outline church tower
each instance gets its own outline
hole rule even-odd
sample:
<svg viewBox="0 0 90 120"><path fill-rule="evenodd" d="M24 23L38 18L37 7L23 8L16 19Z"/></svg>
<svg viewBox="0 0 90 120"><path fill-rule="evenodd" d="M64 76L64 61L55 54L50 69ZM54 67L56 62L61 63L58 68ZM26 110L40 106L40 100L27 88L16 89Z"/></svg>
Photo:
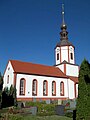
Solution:
<svg viewBox="0 0 90 120"><path fill-rule="evenodd" d="M58 65L65 61L72 64L75 64L75 57L74 52L75 48L72 43L69 42L68 38L67 25L65 24L64 15L64 5L62 5L62 22L61 27L60 38L60 42L56 45L55 50L55 61L56 63L54 64Z"/></svg>
<svg viewBox="0 0 90 120"><path fill-rule="evenodd" d="M62 4L62 22L61 27L60 38L60 42L58 43L57 44L55 48L55 66L59 68L61 69L59 70L62 70L67 76L71 76L78 77L79 67L80 66L76 65L75 60L75 49L74 45L70 42L69 43L68 37L67 26L64 19L64 13L65 15L64 10L64 4Z"/></svg>

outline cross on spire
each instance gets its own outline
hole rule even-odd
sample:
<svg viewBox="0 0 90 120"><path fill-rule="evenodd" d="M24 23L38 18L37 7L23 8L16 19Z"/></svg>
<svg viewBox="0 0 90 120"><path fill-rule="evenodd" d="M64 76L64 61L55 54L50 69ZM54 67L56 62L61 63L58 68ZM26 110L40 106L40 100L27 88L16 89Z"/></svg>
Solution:
<svg viewBox="0 0 90 120"><path fill-rule="evenodd" d="M65 21L64 14L65 16L64 8L64 4L62 4L62 22L61 29L66 28L67 28L66 23L65 25Z"/></svg>
<svg viewBox="0 0 90 120"><path fill-rule="evenodd" d="M65 24L64 17L64 4L62 4L62 24Z"/></svg>

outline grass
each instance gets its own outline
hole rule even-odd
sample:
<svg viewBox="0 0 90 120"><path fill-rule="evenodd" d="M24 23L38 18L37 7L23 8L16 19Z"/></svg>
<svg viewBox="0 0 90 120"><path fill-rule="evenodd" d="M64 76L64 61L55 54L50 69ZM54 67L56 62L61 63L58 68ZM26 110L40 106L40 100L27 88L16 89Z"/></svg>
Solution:
<svg viewBox="0 0 90 120"><path fill-rule="evenodd" d="M54 110L55 105L53 104L49 105L42 103L44 104L37 103L39 104L35 103L31 103L30 101L30 105L31 104L36 104L37 107L38 105L38 112L36 116L34 116L28 113L28 115L26 111L26 110L15 108L13 110L12 106L11 108L5 108L0 110L1 116L0 120L71 120L73 119L65 116L61 116L55 115ZM31 105L33 106L35 105L33 105Z"/></svg>
<svg viewBox="0 0 90 120"><path fill-rule="evenodd" d="M53 116L34 116L30 115L26 116L16 115L11 115L13 114L9 115L5 115L4 118L4 119L1 118L0 120L68 120L72 120L72 118L70 118L63 116L51 115Z"/></svg>
<svg viewBox="0 0 90 120"><path fill-rule="evenodd" d="M47 116L41 116L37 115L35 116L27 114L25 115L21 115L20 113L18 114L11 114L7 112L7 109L4 109L0 111L2 115L2 119L1 117L0 120L72 120L73 119L68 117L55 115ZM3 118L4 118L5 119L3 119Z"/></svg>
<svg viewBox="0 0 90 120"><path fill-rule="evenodd" d="M63 117L62 116L56 116L56 115L53 115L53 116L44 116L44 117L39 117L39 116L36 116L36 117L35 116L32 116L32 118L31 119L28 119L28 117L27 117L27 120L73 120L71 118ZM29 117L30 118L30 117Z"/></svg>
<svg viewBox="0 0 90 120"><path fill-rule="evenodd" d="M28 114L19 114L21 113L15 114L9 113L8 114L7 109L4 109L0 110L0 112L2 117L0 117L0 120L71 120L73 119L65 116L52 115L48 116L44 116L36 115L36 116Z"/></svg>

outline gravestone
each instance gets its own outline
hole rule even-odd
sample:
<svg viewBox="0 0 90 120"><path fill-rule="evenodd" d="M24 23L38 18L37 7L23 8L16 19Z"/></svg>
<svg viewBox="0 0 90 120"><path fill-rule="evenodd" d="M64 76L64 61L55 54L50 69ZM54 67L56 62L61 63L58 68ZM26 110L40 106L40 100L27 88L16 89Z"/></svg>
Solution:
<svg viewBox="0 0 90 120"><path fill-rule="evenodd" d="M65 110L65 106L63 105L58 105L55 107L55 111L57 115L64 116L65 115L64 110Z"/></svg>

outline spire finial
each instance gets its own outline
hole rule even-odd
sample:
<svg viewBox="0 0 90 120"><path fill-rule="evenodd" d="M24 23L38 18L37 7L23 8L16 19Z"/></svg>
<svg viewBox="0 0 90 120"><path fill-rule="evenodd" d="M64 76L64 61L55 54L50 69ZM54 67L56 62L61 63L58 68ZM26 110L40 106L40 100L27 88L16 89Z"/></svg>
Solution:
<svg viewBox="0 0 90 120"><path fill-rule="evenodd" d="M64 17L64 4L62 4L62 23L65 24Z"/></svg>
<svg viewBox="0 0 90 120"><path fill-rule="evenodd" d="M65 23L64 16L65 12L64 11L64 4L62 4L62 22L61 29L63 29L63 28L67 29L67 27Z"/></svg>
<svg viewBox="0 0 90 120"><path fill-rule="evenodd" d="M62 4L62 19L61 30L60 34L61 36L61 40L68 40L68 33L66 29L67 29L67 25L65 24L64 17L64 4Z"/></svg>

